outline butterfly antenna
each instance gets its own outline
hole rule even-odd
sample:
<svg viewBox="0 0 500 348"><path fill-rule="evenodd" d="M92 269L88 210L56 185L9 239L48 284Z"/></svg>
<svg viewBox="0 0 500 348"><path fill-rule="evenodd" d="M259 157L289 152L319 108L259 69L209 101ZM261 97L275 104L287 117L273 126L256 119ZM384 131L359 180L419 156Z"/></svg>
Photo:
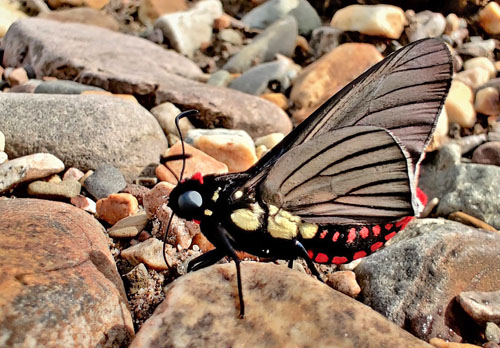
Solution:
<svg viewBox="0 0 500 348"><path fill-rule="evenodd" d="M163 256L166 266L169 267L169 263L167 262L166 251L166 241L168 233L169 232L171 223L173 219L174 214L172 210L170 216L167 226L167 227L164 234L163 241Z"/></svg>
<svg viewBox="0 0 500 348"><path fill-rule="evenodd" d="M185 168L186 158L184 143L181 131L180 132L179 121L183 118L188 117L199 113L199 111L197 110L191 109L193 110L188 110L180 113L175 119L175 124L181 141L183 160L182 168L179 177L179 182L182 181Z"/></svg>

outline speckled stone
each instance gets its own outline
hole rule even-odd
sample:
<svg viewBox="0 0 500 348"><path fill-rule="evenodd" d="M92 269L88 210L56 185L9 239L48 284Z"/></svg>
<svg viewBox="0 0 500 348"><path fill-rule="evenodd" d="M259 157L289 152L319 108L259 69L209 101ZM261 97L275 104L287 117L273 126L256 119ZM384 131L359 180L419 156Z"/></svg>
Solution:
<svg viewBox="0 0 500 348"><path fill-rule="evenodd" d="M498 324L500 324L500 291L486 292L471 291L462 293L456 298L464 310L475 320L480 323L491 322Z"/></svg>
<svg viewBox="0 0 500 348"><path fill-rule="evenodd" d="M142 242L123 250L121 253L121 257L129 262L133 265L138 265L139 263L143 263L149 267L158 270L165 270L169 268L173 264L168 255L166 253L168 265L166 264L162 255L163 251L163 242L155 238L150 238L143 242ZM166 245L167 248L172 249L172 245Z"/></svg>
<svg viewBox="0 0 500 348"><path fill-rule="evenodd" d="M40 198L51 199L67 199L75 197L79 195L81 190L81 185L78 181L74 180L64 180L66 181L55 182L35 181L29 184L27 190L29 195Z"/></svg>
<svg viewBox="0 0 500 348"><path fill-rule="evenodd" d="M138 333L130 348L163 347L186 347L186 342L197 347L240 347L243 341L246 347L304 347L311 346L345 348L349 347L366 348L384 347L427 348L432 346L415 338L366 306L332 289L306 274L289 269L283 266L264 263L242 262L242 283L246 309L244 319L238 319L239 310L235 267L233 263L213 266L189 274L178 279L168 287L165 301L157 308L153 316L147 320Z"/></svg>
<svg viewBox="0 0 500 348"><path fill-rule="evenodd" d="M126 186L126 182L121 172L116 168L110 165L104 165L95 169L94 173L87 178L84 182L84 187L94 198L99 199L107 197L111 194L119 192L121 190Z"/></svg>
<svg viewBox="0 0 500 348"><path fill-rule="evenodd" d="M141 212L134 215L123 218L113 225L113 227L108 230L108 234L112 237L119 238L131 238L137 236L145 227L148 221L148 216L147 218L146 212Z"/></svg>

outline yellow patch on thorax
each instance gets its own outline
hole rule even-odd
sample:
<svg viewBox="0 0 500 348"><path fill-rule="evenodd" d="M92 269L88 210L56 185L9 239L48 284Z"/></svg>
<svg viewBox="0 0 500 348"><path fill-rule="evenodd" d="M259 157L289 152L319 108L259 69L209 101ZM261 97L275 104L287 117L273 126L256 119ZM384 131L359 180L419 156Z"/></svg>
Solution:
<svg viewBox="0 0 500 348"><path fill-rule="evenodd" d="M260 219L264 212L262 208L256 203L253 203L250 207L250 209L238 209L233 212L230 216L233 223L240 228L246 231L254 231L258 229L261 224Z"/></svg>
<svg viewBox="0 0 500 348"><path fill-rule="evenodd" d="M212 199L215 203L218 200L219 196L219 192L221 189L219 186L216 191L214 193L212 197Z"/></svg>
<svg viewBox="0 0 500 348"><path fill-rule="evenodd" d="M267 228L272 237L286 239L293 239L300 233L304 239L310 239L314 237L318 230L318 226L314 224L303 222L301 221L300 217L292 215L292 214L284 210L277 208L276 206L270 205L269 209L268 226Z"/></svg>

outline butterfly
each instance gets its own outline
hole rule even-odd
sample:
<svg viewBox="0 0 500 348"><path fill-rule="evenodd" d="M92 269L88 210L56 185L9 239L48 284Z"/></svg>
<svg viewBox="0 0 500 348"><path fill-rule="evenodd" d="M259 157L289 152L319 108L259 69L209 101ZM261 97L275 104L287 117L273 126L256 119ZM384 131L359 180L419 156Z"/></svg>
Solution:
<svg viewBox="0 0 500 348"><path fill-rule="evenodd" d="M235 260L239 295L240 317L245 315L239 257L235 251L243 251L259 257L289 260L291 265L296 258L303 258L313 274L321 278L314 264L341 264L364 257L377 250L406 225L411 218L420 212L416 179L423 152L431 137L451 83L452 63L450 52L444 43L437 39L425 39L408 45L393 53L369 69L329 99L266 154L252 167L245 172L203 176L198 173L186 180L182 179L187 154L173 155L165 161L182 160L183 164L178 184L169 195L168 205L175 215L185 219L198 221L202 232L215 247L190 262L187 271L194 271L212 265L227 256ZM176 120L193 115L195 111L183 112Z"/></svg>

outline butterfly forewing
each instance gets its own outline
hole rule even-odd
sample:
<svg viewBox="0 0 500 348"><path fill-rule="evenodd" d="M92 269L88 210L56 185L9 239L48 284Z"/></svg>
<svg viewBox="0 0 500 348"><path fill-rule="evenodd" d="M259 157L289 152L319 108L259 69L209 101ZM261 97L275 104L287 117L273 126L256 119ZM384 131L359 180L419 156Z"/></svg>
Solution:
<svg viewBox="0 0 500 348"><path fill-rule="evenodd" d="M391 134L382 128L365 126L339 128L322 134L309 141L293 148L279 158L261 185L261 196L264 202L284 209L308 222L336 224L359 224L386 221L414 214L413 200L411 186L411 167L407 155Z"/></svg>

